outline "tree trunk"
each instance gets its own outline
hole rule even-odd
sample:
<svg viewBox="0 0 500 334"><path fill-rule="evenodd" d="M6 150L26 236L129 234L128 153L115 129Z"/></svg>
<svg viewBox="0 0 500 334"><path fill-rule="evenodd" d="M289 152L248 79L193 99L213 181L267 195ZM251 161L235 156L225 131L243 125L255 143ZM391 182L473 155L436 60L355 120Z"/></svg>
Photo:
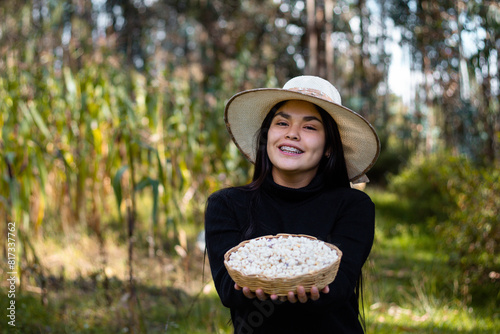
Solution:
<svg viewBox="0 0 500 334"><path fill-rule="evenodd" d="M335 79L335 75L333 67L334 59L334 53L332 40L333 26L333 0L325 0L325 31L326 35L325 46L325 52L326 74L325 76L328 81L333 83L334 79Z"/></svg>
<svg viewBox="0 0 500 334"><path fill-rule="evenodd" d="M360 24L359 29L361 40L359 44L359 70L357 79L357 83L355 83L355 87L359 87L355 93L355 94L360 96L363 102L359 111L365 117L368 113L367 107L368 105L367 101L368 101L370 94L370 85L369 81L367 77L367 70L369 54L367 52L368 46L367 39L368 35L367 28L365 24L368 19L366 16L366 5L365 0L358 0L358 8Z"/></svg>
<svg viewBox="0 0 500 334"><path fill-rule="evenodd" d="M318 56L318 37L316 29L316 7L315 0L307 0L306 6L307 14L307 37L308 41L309 57L307 63L306 69L306 73L312 75L316 75L318 71L318 66L317 62Z"/></svg>

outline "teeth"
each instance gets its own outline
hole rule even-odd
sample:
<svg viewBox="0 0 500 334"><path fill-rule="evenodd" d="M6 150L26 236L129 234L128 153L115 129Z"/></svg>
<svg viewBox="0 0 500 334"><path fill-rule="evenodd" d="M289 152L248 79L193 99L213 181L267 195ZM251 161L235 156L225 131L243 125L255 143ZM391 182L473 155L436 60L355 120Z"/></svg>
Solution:
<svg viewBox="0 0 500 334"><path fill-rule="evenodd" d="M298 154L303 153L302 151L296 148L287 146L281 146L280 149L285 152L293 153L297 153Z"/></svg>

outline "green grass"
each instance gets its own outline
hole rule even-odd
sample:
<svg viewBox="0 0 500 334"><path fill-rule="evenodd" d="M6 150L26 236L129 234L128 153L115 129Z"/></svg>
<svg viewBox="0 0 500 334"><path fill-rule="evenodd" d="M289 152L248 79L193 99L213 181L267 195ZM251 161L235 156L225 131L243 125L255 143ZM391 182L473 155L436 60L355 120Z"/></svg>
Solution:
<svg viewBox="0 0 500 334"><path fill-rule="evenodd" d="M376 235L373 249L365 269L367 333L497 333L500 326L500 311L492 300L475 301L474 307L467 306L458 290L457 278L459 273L448 262L448 256L440 250L440 242L423 221L415 221L408 204L392 193L369 188L368 192L377 206Z"/></svg>
<svg viewBox="0 0 500 334"><path fill-rule="evenodd" d="M155 258L147 258L147 249L136 249L134 266L137 302L129 303L129 290L127 280L127 249L118 236L113 238L112 231L107 231L105 263L100 254L97 239L80 234L73 236L55 236L34 243L46 269L47 288L43 303L39 287L40 277L35 273L26 276L22 290L19 286L16 295L16 330L9 327L5 318L0 325L1 333L51 333L130 333L132 327L136 333L232 333L228 310L221 305L210 278L207 263L203 268L203 253L195 247L196 229L184 228L188 236L188 257L161 253ZM500 327L499 308L487 299L468 304L463 301L456 281L458 274L454 268L448 265L448 256L440 251L439 242L425 223L413 219L408 205L389 192L368 188L368 192L376 204L377 210L375 244L365 268L365 313L368 333L496 333ZM0 293L0 309L5 310L9 300L2 289Z"/></svg>

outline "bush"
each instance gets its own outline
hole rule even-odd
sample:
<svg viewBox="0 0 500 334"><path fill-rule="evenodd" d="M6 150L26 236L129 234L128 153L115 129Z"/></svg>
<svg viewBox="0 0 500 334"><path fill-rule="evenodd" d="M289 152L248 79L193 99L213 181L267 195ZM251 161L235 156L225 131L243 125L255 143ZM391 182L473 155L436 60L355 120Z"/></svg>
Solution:
<svg viewBox="0 0 500 334"><path fill-rule="evenodd" d="M464 158L450 156L448 155L435 155L427 157L413 157L408 164L398 175L389 177L389 189L412 202L412 212L417 220L424 222L430 217L434 217L438 220L442 220L447 218L450 211L454 211L454 199L449 195L448 185L450 178L462 178L460 167L468 161Z"/></svg>
<svg viewBox="0 0 500 334"><path fill-rule="evenodd" d="M449 254L449 264L459 268L462 274L458 279L460 290L467 301L484 302L492 297L497 304L500 300L499 286L500 282L500 258L498 257L500 240L500 171L494 167L478 167L465 158L444 154L421 158L413 158L411 164L398 175L390 179L390 189L411 202L412 212L428 224L443 242L441 250Z"/></svg>
<svg viewBox="0 0 500 334"><path fill-rule="evenodd" d="M382 146L380 155L376 163L370 170L367 175L372 183L384 186L387 182L388 175L395 174L399 173L400 169L404 166L404 162L407 161L410 155L410 151L402 146L388 145L383 143Z"/></svg>
<svg viewBox="0 0 500 334"><path fill-rule="evenodd" d="M469 298L475 298L479 303L494 296L498 305L500 298L500 259L499 255L500 235L500 171L494 168L482 169L475 168L469 164L462 166L464 178L460 179L453 179L448 186L451 196L454 200L455 208L450 214L448 223L442 227L437 224L436 228L440 235L445 238L452 264L460 266L463 273L462 282L462 292Z"/></svg>

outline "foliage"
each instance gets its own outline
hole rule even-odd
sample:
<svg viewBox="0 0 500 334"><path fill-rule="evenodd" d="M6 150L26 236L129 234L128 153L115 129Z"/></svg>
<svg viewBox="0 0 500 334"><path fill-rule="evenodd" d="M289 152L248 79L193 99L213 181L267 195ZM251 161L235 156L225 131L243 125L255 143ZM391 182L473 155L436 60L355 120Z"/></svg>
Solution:
<svg viewBox="0 0 500 334"><path fill-rule="evenodd" d="M436 229L441 237L446 243L450 255L451 263L461 269L463 273L461 280L463 292L466 297L470 297L479 302L490 298L495 299L497 304L500 302L500 259L498 255L500 251L500 170L493 168L479 169L468 163L464 163L459 167L461 170L459 178L453 176L448 187L450 194L454 201L455 208L450 214L449 219L445 225L441 226L437 224Z"/></svg>
<svg viewBox="0 0 500 334"><path fill-rule="evenodd" d="M15 10L16 1L2 1L0 12L5 18L1 23L0 69L3 75L0 81L0 146L2 150L0 208L3 217L20 223L26 231L41 235L45 227L44 218L48 211L55 210L62 214L51 230L66 229L75 225L84 225L99 234L103 213L114 211L108 198L115 195L119 215L136 193L150 192L154 202L150 222L152 235L163 229L175 230L175 225L184 220L199 221L205 194L225 183L242 183L248 179L248 164L241 159L225 134L221 113L228 97L241 89L265 86L277 86L291 76L307 70L307 14L301 1L261 2L262 6L252 6L246 1L179 1L151 2L110 0L95 3L71 1L23 2L20 10ZM340 1L332 7L334 18L333 45L335 84L340 88L346 105L358 110L374 124L383 142L383 154L373 174L376 180L384 180L384 170L394 171L410 152L419 148L426 115L404 107L382 88L387 75L388 56L382 46L388 40L385 34L373 36L369 28L375 21L376 12L364 2L354 5L348 1ZM411 2L390 5L381 4L380 16L399 11L417 35L422 12L413 13ZM493 10L485 5L469 9L471 16L487 16L489 27L495 26ZM326 43L322 31L326 24L319 1L314 9L318 12L317 33L320 46ZM496 114L492 112L484 120L486 124L495 123ZM478 135L494 140L495 134L477 131ZM446 46L439 44L432 46L439 55ZM454 36L447 25L440 35ZM439 28L442 16L431 17ZM471 104L477 110L483 102L479 100ZM470 110L456 115L469 118ZM442 64L433 61L437 74ZM324 49L317 58L325 60ZM391 144L399 140L404 142L403 146ZM447 69L455 74L456 65ZM396 128L393 123L404 118ZM443 2L440 7L452 6ZM406 21L396 20L402 26ZM489 108L495 110L494 102Z"/></svg>
<svg viewBox="0 0 500 334"><path fill-rule="evenodd" d="M389 189L409 199L412 203L412 210L416 217L423 223L427 217L433 216L440 220L445 219L453 209L454 204L447 187L449 178L454 175L455 171L460 171L459 166L466 161L466 159L447 155L436 154L431 156L415 156L409 160L407 164L400 173L396 175L392 175L389 180Z"/></svg>
<svg viewBox="0 0 500 334"><path fill-rule="evenodd" d="M375 240L372 252L364 269L364 280L366 296L365 302L367 318L369 325L366 333L496 333L499 323L498 302L495 298L498 288L491 284L485 288L490 294L479 296L473 306L465 300L458 288L458 282L464 270L459 266L449 264L449 247L443 247L444 236L437 234L435 230L421 223L420 219L415 216L411 200L395 192L390 192L376 188L367 187L367 191L376 206L376 227ZM448 234L447 239L454 237Z"/></svg>
<svg viewBox="0 0 500 334"><path fill-rule="evenodd" d="M444 241L441 246L449 255L449 263L459 269L461 273L458 283L465 298L480 301L495 296L498 303L500 296L498 292L500 262L498 256L500 245L500 172L495 168L478 167L467 159L446 154L438 154L428 157L414 158L403 172L391 179L390 188L409 201L414 215L422 222L427 222L436 232L440 239Z"/></svg>

